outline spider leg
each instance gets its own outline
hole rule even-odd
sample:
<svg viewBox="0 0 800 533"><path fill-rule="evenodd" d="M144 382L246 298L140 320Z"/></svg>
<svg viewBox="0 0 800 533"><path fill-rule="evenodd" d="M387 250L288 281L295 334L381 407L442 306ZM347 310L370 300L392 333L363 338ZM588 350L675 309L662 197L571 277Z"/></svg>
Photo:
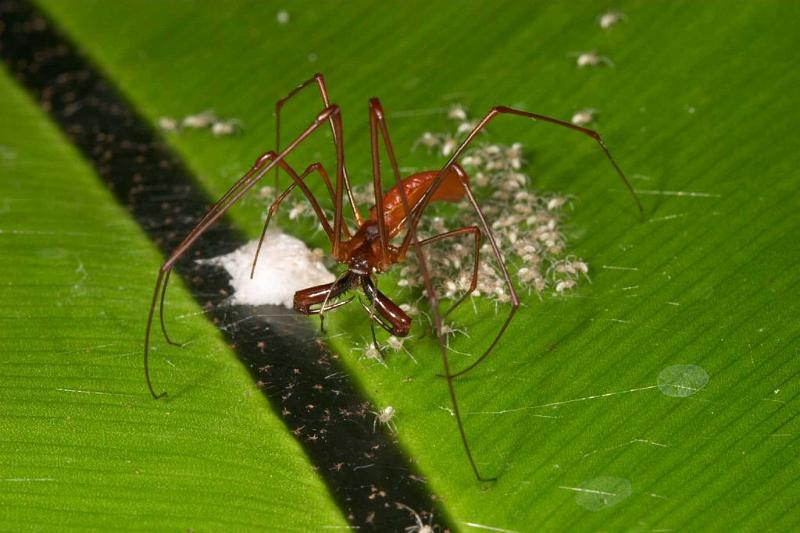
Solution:
<svg viewBox="0 0 800 533"><path fill-rule="evenodd" d="M276 123L276 150L280 152L281 111L284 105L296 95L311 84L316 83L320 93L324 107L326 108L330 106L330 100L324 77L321 73L316 73L313 77L296 86L287 96L278 100L275 105ZM345 187L358 226L362 226L363 218L355 203L351 189L349 177L345 168L342 169ZM332 118L330 122L334 144L337 145L343 142L341 131L338 131ZM276 167L275 179L276 194L279 189L279 169ZM344 229L348 239L350 236L350 232L346 225Z"/></svg>
<svg viewBox="0 0 800 533"><path fill-rule="evenodd" d="M295 293L294 298L293 306L296 311L306 315L320 315L320 328L324 334L324 313L349 303L355 297L352 297L347 300L328 305L329 298L336 298L350 289L352 284L349 271L345 271L338 277L333 282L300 290ZM321 307L316 308L317 304Z"/></svg>
<svg viewBox="0 0 800 533"><path fill-rule="evenodd" d="M423 197L413 208L413 219L419 219L430 202L433 194L445 176L445 172L457 161L482 129L497 116L503 114L508 114L520 116L570 129L586 135L596 141L621 180L633 198L640 215L640 220L644 220L644 209L637 195L629 181L609 151L605 142L596 131L548 116L524 111L504 106L495 106L480 120L461 144L453 153L447 162L440 171L430 188Z"/></svg>
<svg viewBox="0 0 800 533"><path fill-rule="evenodd" d="M414 212L411 207L404 187L386 123L382 107L378 99L372 98L370 102L371 121L376 123L383 138L385 146L393 171L404 210L405 219L408 220L408 233L406 239L413 243L419 266L430 303L446 378L453 411L463 446L472 470L479 481L490 481L494 478L483 478L474 460L469 446L459 408L452 377L450 371L449 359L442 329L442 318L438 310L438 300L433 288L426 258L420 242L417 237L416 228L420 217L412 218ZM440 183L444 172L442 171L422 199L430 198ZM378 211L378 219L382 218L382 213ZM401 250L399 256L403 256L405 251Z"/></svg>
<svg viewBox="0 0 800 533"><path fill-rule="evenodd" d="M313 171L319 172L323 179L332 199L336 197L331 185L329 177L321 163L313 163L306 168L302 175L298 176L292 167L284 161L280 161L278 165L289 173L293 180L287 189L277 198L271 204L262 230L252 264L250 277L253 278L259 255L271 218L280 205L292 191L298 185L306 197L311 204L313 209L320 220L327 235L329 240L333 241L333 231L319 204L314 196L304 183L305 178Z"/></svg>
<svg viewBox="0 0 800 533"><path fill-rule="evenodd" d="M349 270L344 272L335 280L326 294L318 313L320 318L320 329L321 333L325 334L324 323L324 314L327 310L336 308L344 304L336 304L330 307L328 306L328 302L333 293L334 298L340 294L350 286L348 282L342 284L341 281L345 278L349 277L350 273ZM344 303L348 303L351 299Z"/></svg>
<svg viewBox="0 0 800 533"><path fill-rule="evenodd" d="M195 227L176 248L159 270L147 319L144 343L144 366L146 382L151 394L156 400L167 393L157 394L152 385L149 370L149 355L150 337L155 309L161 294L162 304L159 308L163 310L163 300L169 275L175 264L197 240L205 232L252 187L265 175L276 166L305 139L318 129L320 125L332 118L339 132L341 131L340 109L337 105L332 105L320 112L312 123L279 154L273 151L267 152L258 157L253 165L209 210ZM338 247L341 236L341 205L343 154L341 144L337 148L337 184L336 217L332 242L335 251Z"/></svg>
<svg viewBox="0 0 800 533"><path fill-rule="evenodd" d="M389 232L386 227L386 222L384 216L384 196L382 184L379 144L379 130L384 133L380 126L383 122L383 110L379 101L373 98L369 102L371 154L373 166L373 185L375 200L375 210L380 240L380 258L382 267L387 268L391 263L388 256L389 248ZM384 139L395 176L399 184L401 178L393 150L389 150L390 143L388 135L384 134Z"/></svg>
<svg viewBox="0 0 800 533"><path fill-rule="evenodd" d="M181 343L173 341L168 334L166 327L164 315L164 303L165 299L166 291L171 270L166 273L164 280L161 292L160 299L159 311L160 325L162 333L166 341L170 344L176 346L183 346L184 343Z"/></svg>

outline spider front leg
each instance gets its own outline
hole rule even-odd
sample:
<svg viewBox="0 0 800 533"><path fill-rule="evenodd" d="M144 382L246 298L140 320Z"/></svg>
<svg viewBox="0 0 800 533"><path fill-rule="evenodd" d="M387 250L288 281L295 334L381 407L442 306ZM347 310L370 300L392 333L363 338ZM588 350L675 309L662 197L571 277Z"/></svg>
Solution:
<svg viewBox="0 0 800 533"><path fill-rule="evenodd" d="M350 272L346 272L333 282L299 290L295 293L293 301L293 306L296 311L306 315L319 315L330 310L337 308L350 302L353 298L340 302L328 305L328 300L336 298L351 288Z"/></svg>

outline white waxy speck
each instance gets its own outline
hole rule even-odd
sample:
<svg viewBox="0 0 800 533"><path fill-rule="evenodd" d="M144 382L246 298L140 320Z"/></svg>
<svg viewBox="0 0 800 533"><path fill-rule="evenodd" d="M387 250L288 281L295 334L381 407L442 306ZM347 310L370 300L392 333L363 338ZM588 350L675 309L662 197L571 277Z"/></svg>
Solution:
<svg viewBox="0 0 800 533"><path fill-rule="evenodd" d="M454 138L447 138L442 146L441 150L442 156L449 157L454 152L458 144Z"/></svg>
<svg viewBox="0 0 800 533"><path fill-rule="evenodd" d="M277 13L276 18L277 22L282 25L284 25L288 23L290 19L290 16L287 10L282 10Z"/></svg>
<svg viewBox="0 0 800 533"><path fill-rule="evenodd" d="M597 110L591 108L587 108L578 111L572 116L571 121L574 125L583 126L590 123L594 121L597 114Z"/></svg>
<svg viewBox="0 0 800 533"><path fill-rule="evenodd" d="M459 121L464 121L468 118L464 107L459 104L455 104L448 112L448 118Z"/></svg>
<svg viewBox="0 0 800 533"><path fill-rule="evenodd" d="M249 277L258 242L254 240L228 254L202 261L202 262L223 267L231 277L231 284L234 290L230 301L234 304L254 305L273 304L292 308L294 293L298 290L334 281L335 276L326 269L321 260L322 254L311 250L301 241L276 229L267 231L260 253L253 279Z"/></svg>
<svg viewBox="0 0 800 533"><path fill-rule="evenodd" d="M627 17L621 12L617 11L609 11L600 15L598 19L598 23L600 27L604 29L608 29L612 27L620 22Z"/></svg>
<svg viewBox="0 0 800 533"><path fill-rule="evenodd" d="M182 121L182 126L186 128L202 129L208 127L212 124L217 121L216 115L211 111L205 111L201 113L184 117Z"/></svg>
<svg viewBox="0 0 800 533"><path fill-rule="evenodd" d="M179 127L178 122L176 119L169 117L161 117L158 121L158 125L162 130L172 132L177 131Z"/></svg>
<svg viewBox="0 0 800 533"><path fill-rule="evenodd" d="M567 280L562 280L557 283L555 287L555 291L560 294L562 294L570 289L574 288L576 286L576 282L571 279L565 279Z"/></svg>
<svg viewBox="0 0 800 533"><path fill-rule="evenodd" d="M232 135L236 133L240 130L240 125L239 121L235 119L231 119L231 120L215 122L212 126L211 130L213 135L218 136Z"/></svg>
<svg viewBox="0 0 800 533"><path fill-rule="evenodd" d="M613 66L613 62L607 57L598 55L595 51L581 53L577 56L576 63L577 67L580 68L592 67L604 65Z"/></svg>

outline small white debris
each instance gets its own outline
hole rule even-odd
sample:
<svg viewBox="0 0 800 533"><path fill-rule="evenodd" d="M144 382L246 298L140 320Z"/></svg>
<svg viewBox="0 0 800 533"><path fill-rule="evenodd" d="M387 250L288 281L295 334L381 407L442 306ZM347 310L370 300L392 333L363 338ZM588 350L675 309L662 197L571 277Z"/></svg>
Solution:
<svg viewBox="0 0 800 533"><path fill-rule="evenodd" d="M576 286L576 282L571 279L567 279L560 281L556 284L555 289L556 293L562 294L570 289L574 288Z"/></svg>
<svg viewBox="0 0 800 533"><path fill-rule="evenodd" d="M275 198L276 191L274 187L270 186L263 186L258 189L257 194L258 198L271 200Z"/></svg>
<svg viewBox="0 0 800 533"><path fill-rule="evenodd" d="M418 143L428 148L432 148L438 146L438 139L430 132L424 132L420 139L419 139Z"/></svg>
<svg viewBox="0 0 800 533"><path fill-rule="evenodd" d="M578 68L594 67L604 65L613 66L613 62L607 57L598 55L595 51L584 52L577 55L576 64Z"/></svg>
<svg viewBox="0 0 800 533"><path fill-rule="evenodd" d="M179 131L183 128L192 129L210 129L213 135L217 136L232 135L242 131L241 121L237 119L219 119L211 110L207 110L200 113L185 116L181 119L176 119L169 117L159 117L158 124L163 131L175 132Z"/></svg>
<svg viewBox="0 0 800 533"><path fill-rule="evenodd" d="M290 20L290 14L285 10L281 10L276 14L276 19L279 24L283 25L287 24Z"/></svg>
<svg viewBox="0 0 800 533"><path fill-rule="evenodd" d="M290 220L294 220L298 219L303 216L306 212L310 211L314 212L309 208L309 204L302 202L295 202L291 208L288 215Z"/></svg>
<svg viewBox="0 0 800 533"><path fill-rule="evenodd" d="M207 128L217 121L217 118L212 111L206 111L193 115L189 115L183 118L182 123L182 127L186 128L201 129Z"/></svg>
<svg viewBox="0 0 800 533"><path fill-rule="evenodd" d="M547 205L547 210L551 211L559 209L569 202L569 198L565 197L556 196L548 200Z"/></svg>
<svg viewBox="0 0 800 533"><path fill-rule="evenodd" d="M454 120L461 122L465 121L467 119L467 115L465 110L463 106L458 103L450 108L448 114L448 118Z"/></svg>
<svg viewBox="0 0 800 533"><path fill-rule="evenodd" d="M465 121L459 124L456 133L457 136L467 133L471 132L475 127L477 123Z"/></svg>
<svg viewBox="0 0 800 533"><path fill-rule="evenodd" d="M407 303L403 303L399 305L401 306L400 307L404 312L410 316L415 316L419 315L420 312L418 308Z"/></svg>
<svg viewBox="0 0 800 533"><path fill-rule="evenodd" d="M221 266L231 275L231 284L234 290L230 300L234 304L254 305L271 304L292 308L294 293L298 290L334 281L335 276L326 269L321 260L321 254L311 250L301 241L276 229L271 229L266 233L253 279L249 277L258 242L253 240L231 253L198 262Z"/></svg>
<svg viewBox="0 0 800 533"><path fill-rule="evenodd" d="M602 14L598 17L598 25L603 29L608 29L617 24L623 20L627 18L622 12L616 11L609 11Z"/></svg>
<svg viewBox="0 0 800 533"><path fill-rule="evenodd" d="M158 121L158 127L165 131L172 132L176 131L180 128L177 120L173 118L169 117L161 117Z"/></svg>
<svg viewBox="0 0 800 533"><path fill-rule="evenodd" d="M457 147L458 143L455 138L450 137L446 139L442 145L441 152L444 157L448 157L453 154Z"/></svg>
<svg viewBox="0 0 800 533"><path fill-rule="evenodd" d="M594 121L597 114L597 110L590 108L585 108L574 113L571 119L572 123L579 126L583 126L588 124Z"/></svg>
<svg viewBox="0 0 800 533"><path fill-rule="evenodd" d="M399 502L395 502L396 508L406 510L411 513L415 521L414 525L409 526L404 529L405 533L434 533L433 517L432 513L430 516L427 524L424 523L421 516L415 511L409 507Z"/></svg>
<svg viewBox="0 0 800 533"><path fill-rule="evenodd" d="M236 134L241 130L240 123L237 119L230 119L230 120L214 122L211 128L212 134L216 136L223 136Z"/></svg>

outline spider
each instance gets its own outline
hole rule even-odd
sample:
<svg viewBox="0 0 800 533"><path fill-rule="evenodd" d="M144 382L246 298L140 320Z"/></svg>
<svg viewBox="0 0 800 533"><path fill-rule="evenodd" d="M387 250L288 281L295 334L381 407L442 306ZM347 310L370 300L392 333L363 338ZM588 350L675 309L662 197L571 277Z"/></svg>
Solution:
<svg viewBox="0 0 800 533"><path fill-rule="evenodd" d="M552 124L585 134L596 141L633 197L642 215L643 209L631 185L611 155L599 133L558 119L503 106L493 107L472 129L440 169L419 172L406 177L401 176L382 106L377 98L369 99L369 111L374 197L374 205L365 216L355 204L345 161L341 107L331 103L322 73L318 73L298 86L276 103L276 150L265 152L257 158L252 166L209 210L163 264L159 270L148 316L144 344L144 365L146 382L152 396L157 399L166 393L156 394L150 378L148 359L151 329L155 308L159 306L162 333L169 344L175 344L166 333L163 314L164 297L170 274L175 264L205 231L273 169L281 169L291 177L291 183L270 205L261 236L262 241L272 217L280 205L295 188L299 188L315 213L331 244L331 255L347 269L333 282L297 291L294 296L294 307L299 313L324 317L324 313L346 304L353 299L338 301L347 292L360 289L365 295L374 338L374 323L400 339L409 334L413 318L377 288L376 276L404 260L412 246L424 284L442 357L444 373L460 437L469 463L478 480L490 480L481 476L473 458L459 412L453 381L479 364L490 354L506 330L520 304L501 251L471 189L469 177L458 161L480 131L498 115L514 115ZM466 368L452 373L449 362L443 319L461 304L477 287L482 233L487 239L508 290L510 311L483 354ZM469 235L474 242L474 258L470 288L443 313L438 312L438 298L433 288L424 247L437 241ZM459 201L465 198L477 214L478 225L466 226L423 239L417 239L416 228L427 207L437 201ZM280 146L280 111L285 103L304 89L316 83L324 106L310 124L281 151ZM321 163L315 161L299 173L287 163L286 157L325 124L330 125L336 156L336 168L333 182ZM313 173L318 173L334 206L333 221L329 220L304 180ZM394 186L384 193L380 159L381 139L394 176ZM344 196L345 192L355 220L355 231L344 220ZM254 272L261 245L260 240L253 263Z"/></svg>
<svg viewBox="0 0 800 533"><path fill-rule="evenodd" d="M374 416L373 425L373 433L377 428L378 422L382 426L386 426L391 433L396 433L397 429L393 419L396 413L394 406L388 406L378 411L369 411Z"/></svg>

